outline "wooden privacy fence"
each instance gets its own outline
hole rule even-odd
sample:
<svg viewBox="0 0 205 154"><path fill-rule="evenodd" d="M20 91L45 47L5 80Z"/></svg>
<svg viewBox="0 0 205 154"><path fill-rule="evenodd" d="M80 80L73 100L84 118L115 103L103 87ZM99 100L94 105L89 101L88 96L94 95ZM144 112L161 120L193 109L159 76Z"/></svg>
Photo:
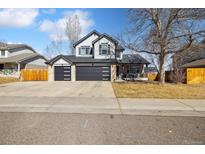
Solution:
<svg viewBox="0 0 205 154"><path fill-rule="evenodd" d="M156 81L157 79L158 74L156 73L148 73L147 76L149 81Z"/></svg>
<svg viewBox="0 0 205 154"><path fill-rule="evenodd" d="M192 84L201 83L205 83L205 68L187 68L187 84Z"/></svg>
<svg viewBox="0 0 205 154"><path fill-rule="evenodd" d="M24 69L26 70L21 70L21 80L26 81L47 81L48 79L48 70L46 69Z"/></svg>

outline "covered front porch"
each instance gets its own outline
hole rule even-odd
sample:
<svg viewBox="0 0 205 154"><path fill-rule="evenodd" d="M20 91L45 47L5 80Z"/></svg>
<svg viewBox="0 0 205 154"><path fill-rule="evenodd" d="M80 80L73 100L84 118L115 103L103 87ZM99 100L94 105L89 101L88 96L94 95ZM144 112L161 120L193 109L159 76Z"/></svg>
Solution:
<svg viewBox="0 0 205 154"><path fill-rule="evenodd" d="M20 75L20 71L23 67L24 69L24 65L19 63L0 63L0 76L3 77L17 77L17 79Z"/></svg>
<svg viewBox="0 0 205 154"><path fill-rule="evenodd" d="M144 64L118 64L117 67L117 79L120 80L146 80L144 74Z"/></svg>
<svg viewBox="0 0 205 154"><path fill-rule="evenodd" d="M150 63L145 59L139 55L137 54L125 54L122 59L118 62L116 70L117 74L117 80L147 80L147 78L145 78L144 69L144 67L147 67Z"/></svg>

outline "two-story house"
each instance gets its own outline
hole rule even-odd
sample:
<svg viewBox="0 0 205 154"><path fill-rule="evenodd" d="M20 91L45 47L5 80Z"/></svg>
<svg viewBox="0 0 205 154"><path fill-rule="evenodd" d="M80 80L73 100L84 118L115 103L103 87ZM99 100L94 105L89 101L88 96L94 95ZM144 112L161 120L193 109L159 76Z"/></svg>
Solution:
<svg viewBox="0 0 205 154"><path fill-rule="evenodd" d="M73 46L75 49L75 55L59 55L46 62L49 66L49 81L61 81L65 80L70 81L114 81L120 73L127 72L132 68L136 71L142 72L143 66L145 64L150 64L145 59L138 55L129 56L123 54L124 48L118 43L119 42L107 34L104 33L102 34L94 30L73 44Z"/></svg>
<svg viewBox="0 0 205 154"><path fill-rule="evenodd" d="M37 53L34 49L27 45L23 44L12 44L0 43L0 71L9 70L19 75L21 69L32 69L47 68L47 65L44 63L48 60L41 55Z"/></svg>

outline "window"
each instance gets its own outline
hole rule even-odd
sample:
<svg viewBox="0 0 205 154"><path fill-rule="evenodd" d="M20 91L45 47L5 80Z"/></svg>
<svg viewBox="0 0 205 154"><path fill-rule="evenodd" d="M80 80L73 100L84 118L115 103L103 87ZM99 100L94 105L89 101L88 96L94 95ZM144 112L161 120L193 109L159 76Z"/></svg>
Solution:
<svg viewBox="0 0 205 154"><path fill-rule="evenodd" d="M5 51L1 51L0 54L1 52L0 56L5 57Z"/></svg>
<svg viewBox="0 0 205 154"><path fill-rule="evenodd" d="M121 52L117 51L116 54L116 58L121 58Z"/></svg>
<svg viewBox="0 0 205 154"><path fill-rule="evenodd" d="M79 54L82 55L90 55L91 51L90 53L91 49L89 46L82 46L84 47L80 47Z"/></svg>
<svg viewBox="0 0 205 154"><path fill-rule="evenodd" d="M110 45L109 45L106 43L102 43L100 46L100 54L102 55L106 55L110 54Z"/></svg>

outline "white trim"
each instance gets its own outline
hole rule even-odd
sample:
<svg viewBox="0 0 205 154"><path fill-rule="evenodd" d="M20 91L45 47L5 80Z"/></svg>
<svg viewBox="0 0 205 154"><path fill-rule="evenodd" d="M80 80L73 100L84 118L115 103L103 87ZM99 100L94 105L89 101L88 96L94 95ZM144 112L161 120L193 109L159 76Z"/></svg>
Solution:
<svg viewBox="0 0 205 154"><path fill-rule="evenodd" d="M54 66L71 66L71 64L66 61L62 58L58 59L53 65Z"/></svg>

